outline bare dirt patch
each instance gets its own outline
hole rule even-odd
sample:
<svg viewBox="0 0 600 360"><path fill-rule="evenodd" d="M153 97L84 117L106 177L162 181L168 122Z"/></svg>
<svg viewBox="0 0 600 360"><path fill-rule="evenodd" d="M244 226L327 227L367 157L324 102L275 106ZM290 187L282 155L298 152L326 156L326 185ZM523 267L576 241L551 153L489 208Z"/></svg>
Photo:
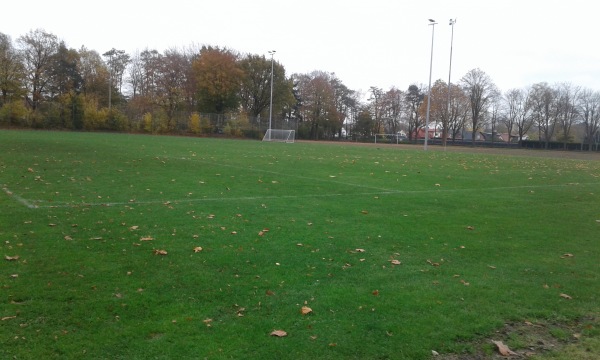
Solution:
<svg viewBox="0 0 600 360"><path fill-rule="evenodd" d="M597 337L600 330L600 319L596 317L589 317L570 323L525 322L519 323L508 323L489 338L478 340L468 344L474 350L467 354L440 354L431 358L438 360L457 360L514 359L546 358L544 355L560 353L567 347L572 351L573 347L581 347L580 352L586 354L590 352L586 347L584 340L592 336ZM508 346L513 354L508 356L502 355L493 341L499 341ZM600 359L600 354L589 354L588 359Z"/></svg>

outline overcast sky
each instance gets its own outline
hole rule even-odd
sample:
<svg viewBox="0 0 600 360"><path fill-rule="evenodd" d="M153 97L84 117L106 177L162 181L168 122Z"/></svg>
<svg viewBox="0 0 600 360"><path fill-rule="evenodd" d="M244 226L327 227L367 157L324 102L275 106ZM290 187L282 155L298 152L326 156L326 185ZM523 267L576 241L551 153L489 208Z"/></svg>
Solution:
<svg viewBox="0 0 600 360"><path fill-rule="evenodd" d="M247 53L268 55L268 50L276 50L275 60L285 67L288 75L318 70L335 73L349 89L366 92L372 85L387 90L393 86L406 90L411 83L428 84L432 31L428 18L436 20L433 55L433 82L438 79L448 80L451 36L450 18L455 18L452 65L452 82L456 82L471 69L479 68L489 75L502 91L544 81L550 83L567 82L600 91L600 50L597 25L600 5L588 0L557 1L553 0L431 0L427 1L381 0L190 0L148 1L108 0L91 2L78 0L28 0L3 2L0 6L0 32L10 35L14 43L18 37L38 28L55 35L70 47L78 49L83 45L102 54L114 47L132 54L135 50L181 48L197 45L216 45Z"/></svg>

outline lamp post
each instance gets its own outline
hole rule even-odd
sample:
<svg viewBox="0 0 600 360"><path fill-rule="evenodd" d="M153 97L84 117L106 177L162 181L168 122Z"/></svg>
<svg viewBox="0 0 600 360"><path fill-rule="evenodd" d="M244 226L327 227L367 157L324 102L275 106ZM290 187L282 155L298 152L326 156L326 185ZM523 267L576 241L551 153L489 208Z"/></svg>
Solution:
<svg viewBox="0 0 600 360"><path fill-rule="evenodd" d="M429 19L430 24L428 24L432 26L432 42L431 46L430 67L428 91L426 118L425 128L424 149L426 152L428 144L429 126L430 108L431 88L432 66L433 53L434 35L434 31L436 23L434 19Z"/></svg>
<svg viewBox="0 0 600 360"><path fill-rule="evenodd" d="M448 91L447 102L447 118L446 125L443 132L443 141L445 147L447 138L447 126L449 125L450 115L450 110L451 88L451 75L452 63L453 41L453 32L454 24L456 23L456 19L450 19L449 24L452 28L451 35L450 58L449 67L448 88L447 93Z"/></svg>
<svg viewBox="0 0 600 360"><path fill-rule="evenodd" d="M273 98L273 73L274 67L273 62L273 58L276 51L272 50L268 52L271 56L271 81L270 100L269 121L269 132L268 130L269 136L269 140L271 136L271 131L272 118Z"/></svg>

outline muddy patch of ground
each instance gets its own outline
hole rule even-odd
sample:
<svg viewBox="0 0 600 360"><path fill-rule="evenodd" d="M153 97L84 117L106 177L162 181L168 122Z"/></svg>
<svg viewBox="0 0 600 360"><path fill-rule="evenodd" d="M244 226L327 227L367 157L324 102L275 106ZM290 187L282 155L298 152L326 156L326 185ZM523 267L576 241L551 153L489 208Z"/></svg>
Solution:
<svg viewBox="0 0 600 360"><path fill-rule="evenodd" d="M599 349L600 343L600 318L596 316L582 319L576 322L566 323L531 322L527 321L522 323L508 323L489 338L478 340L468 344L472 350L468 353L460 354L444 354L432 355L433 360L469 360L500 359L543 359L547 358L558 359L600 359ZM493 342L497 341L507 346L511 354L502 356L501 349ZM594 341L589 342L590 338Z"/></svg>

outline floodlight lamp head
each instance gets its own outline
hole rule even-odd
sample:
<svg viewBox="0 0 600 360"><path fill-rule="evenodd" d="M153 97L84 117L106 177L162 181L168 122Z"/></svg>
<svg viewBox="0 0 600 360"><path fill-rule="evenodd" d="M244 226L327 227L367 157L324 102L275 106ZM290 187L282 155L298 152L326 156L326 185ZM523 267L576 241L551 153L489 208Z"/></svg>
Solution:
<svg viewBox="0 0 600 360"><path fill-rule="evenodd" d="M429 20L429 22L433 23L436 21L432 19L427 19Z"/></svg>

